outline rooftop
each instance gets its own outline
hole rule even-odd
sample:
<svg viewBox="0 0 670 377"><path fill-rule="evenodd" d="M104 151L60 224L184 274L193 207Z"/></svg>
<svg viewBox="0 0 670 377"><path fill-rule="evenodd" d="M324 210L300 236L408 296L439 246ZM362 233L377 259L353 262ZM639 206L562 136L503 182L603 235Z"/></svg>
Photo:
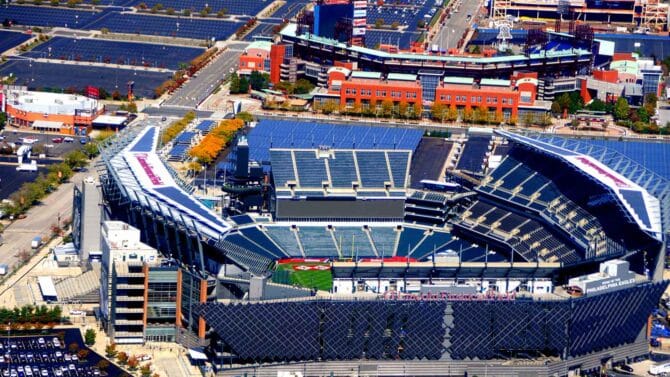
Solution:
<svg viewBox="0 0 670 377"><path fill-rule="evenodd" d="M393 73L389 73L387 77L388 80L399 81L411 81L413 82L417 80L417 76L413 74Z"/></svg>
<svg viewBox="0 0 670 377"><path fill-rule="evenodd" d="M14 90L7 93L7 104L22 110L30 112L65 115L75 115L76 112L95 112L98 107L98 101L90 98L79 95L30 91L18 91Z"/></svg>
<svg viewBox="0 0 670 377"><path fill-rule="evenodd" d="M381 79L382 75L380 72L376 72L358 71L353 71L351 74L351 78L372 79Z"/></svg>
<svg viewBox="0 0 670 377"><path fill-rule="evenodd" d="M473 78L465 77L456 77L448 76L443 79L443 82L446 84L471 85L475 82Z"/></svg>
<svg viewBox="0 0 670 377"><path fill-rule="evenodd" d="M494 79L484 78L480 81L481 86L492 86L509 87L511 84L510 80Z"/></svg>

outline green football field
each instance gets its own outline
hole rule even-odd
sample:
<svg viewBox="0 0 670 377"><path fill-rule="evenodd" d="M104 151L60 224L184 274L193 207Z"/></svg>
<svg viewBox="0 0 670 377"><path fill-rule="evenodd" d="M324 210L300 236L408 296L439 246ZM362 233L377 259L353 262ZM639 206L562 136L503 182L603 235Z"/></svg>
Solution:
<svg viewBox="0 0 670 377"><path fill-rule="evenodd" d="M332 275L330 270L295 270L293 266L315 266L320 265L329 266L329 263L317 263L302 262L298 263L278 264L276 270L279 271L286 271L289 275L290 283L299 286L307 288L315 288L319 290L330 291L332 287Z"/></svg>

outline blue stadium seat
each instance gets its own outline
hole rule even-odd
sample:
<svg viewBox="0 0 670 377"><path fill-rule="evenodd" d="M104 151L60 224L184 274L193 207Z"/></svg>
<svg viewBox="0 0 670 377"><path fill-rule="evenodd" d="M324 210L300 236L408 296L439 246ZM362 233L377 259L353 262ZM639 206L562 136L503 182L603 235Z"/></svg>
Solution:
<svg viewBox="0 0 670 377"><path fill-rule="evenodd" d="M300 247L291 228L286 226L269 226L265 228L269 237L286 252L289 256L294 257L301 257L303 256L300 250Z"/></svg>

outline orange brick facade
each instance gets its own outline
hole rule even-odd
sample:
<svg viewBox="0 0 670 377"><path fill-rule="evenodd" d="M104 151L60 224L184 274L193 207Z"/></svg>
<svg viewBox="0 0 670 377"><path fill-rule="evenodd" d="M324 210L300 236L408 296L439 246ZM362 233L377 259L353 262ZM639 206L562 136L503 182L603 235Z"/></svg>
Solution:
<svg viewBox="0 0 670 377"><path fill-rule="evenodd" d="M422 88L418 82L391 81L372 79L356 79L342 82L340 92L340 106L360 106L364 107L373 104L380 105L384 101L390 101L397 105L404 102L406 105L422 104Z"/></svg>
<svg viewBox="0 0 670 377"><path fill-rule="evenodd" d="M75 135L75 127L80 128L84 127L87 128L87 135L92 129L92 123L98 114L97 112L93 114L84 116L78 115L56 114L48 114L25 111L14 107L8 103L6 105L6 110L11 125L18 127L31 127L34 121L40 121L63 122L63 127L57 132L64 134Z"/></svg>
<svg viewBox="0 0 670 377"><path fill-rule="evenodd" d="M437 88L436 93L435 102L450 107L454 106L460 111L467 111L474 110L480 107L486 107L493 114L497 116L502 116L509 119L518 117L518 106L520 99L519 92L510 88L492 87L474 87L471 85L446 84Z"/></svg>

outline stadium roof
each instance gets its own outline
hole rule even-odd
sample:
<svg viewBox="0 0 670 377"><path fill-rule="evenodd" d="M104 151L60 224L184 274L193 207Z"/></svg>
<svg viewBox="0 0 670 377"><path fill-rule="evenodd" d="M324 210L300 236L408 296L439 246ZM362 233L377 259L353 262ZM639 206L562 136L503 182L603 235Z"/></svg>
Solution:
<svg viewBox="0 0 670 377"><path fill-rule="evenodd" d="M249 158L260 163L268 163L270 159L270 148L307 148L312 149L326 146L330 148L341 149L356 149L415 150L423 134L422 130L396 127L360 126L311 122L301 122L263 119L248 133L249 153Z"/></svg>
<svg viewBox="0 0 670 377"><path fill-rule="evenodd" d="M440 56L424 54L400 53L391 53L359 46L347 46L346 44L333 39L317 36L313 34L305 34L297 35L297 24L291 22L279 32L283 36L297 38L321 43L335 47L345 49L362 54L374 55L383 58L390 59L431 61L465 63L473 63L490 64L520 61L524 61L535 58L570 56L591 55L591 51L575 48L550 50L544 51L539 51L528 56L521 55L486 57L446 56Z"/></svg>
<svg viewBox="0 0 670 377"><path fill-rule="evenodd" d="M111 163L118 178L129 197L157 212L169 213L172 219L182 219L184 223L193 227L198 232L205 233L209 238L218 239L221 234L230 229L230 225L192 196L179 185L166 166L156 153L159 134L159 127L149 126L140 131L124 149L111 158Z"/></svg>
<svg viewBox="0 0 670 377"><path fill-rule="evenodd" d="M661 224L661 212L660 201L644 188L611 168L594 157L540 140L502 130L495 130L496 133L508 139L531 147L559 158L606 187L614 194L628 214L641 229L660 241L663 237L663 232Z"/></svg>

